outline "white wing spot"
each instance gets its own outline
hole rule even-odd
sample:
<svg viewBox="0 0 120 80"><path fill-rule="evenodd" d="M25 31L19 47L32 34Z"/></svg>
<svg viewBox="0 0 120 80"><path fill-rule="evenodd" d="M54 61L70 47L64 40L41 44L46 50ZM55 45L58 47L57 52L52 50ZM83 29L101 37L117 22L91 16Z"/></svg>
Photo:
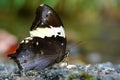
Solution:
<svg viewBox="0 0 120 80"><path fill-rule="evenodd" d="M30 40L34 39L32 37L28 37L24 39Z"/></svg>
<svg viewBox="0 0 120 80"><path fill-rule="evenodd" d="M42 56L44 54L45 53L41 50L40 52Z"/></svg>
<svg viewBox="0 0 120 80"><path fill-rule="evenodd" d="M52 11L48 11L48 14L52 13L50 12Z"/></svg>
<svg viewBox="0 0 120 80"><path fill-rule="evenodd" d="M24 40L23 40L19 43L24 43Z"/></svg>
<svg viewBox="0 0 120 80"><path fill-rule="evenodd" d="M62 47L64 44L65 43L61 43Z"/></svg>
<svg viewBox="0 0 120 80"><path fill-rule="evenodd" d="M42 6L44 6L44 4L39 5Z"/></svg>
<svg viewBox="0 0 120 80"><path fill-rule="evenodd" d="M25 43L28 43L30 41L26 40L25 39Z"/></svg>
<svg viewBox="0 0 120 80"><path fill-rule="evenodd" d="M36 42L37 47L39 44L39 42Z"/></svg>
<svg viewBox="0 0 120 80"><path fill-rule="evenodd" d="M42 22L41 24L43 25L45 23Z"/></svg>

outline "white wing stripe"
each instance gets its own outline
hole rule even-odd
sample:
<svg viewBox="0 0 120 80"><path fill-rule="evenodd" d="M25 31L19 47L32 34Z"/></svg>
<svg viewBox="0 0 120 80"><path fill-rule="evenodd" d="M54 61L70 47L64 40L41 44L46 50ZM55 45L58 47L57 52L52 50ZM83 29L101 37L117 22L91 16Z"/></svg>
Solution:
<svg viewBox="0 0 120 80"><path fill-rule="evenodd" d="M50 28L36 28L36 30L34 30L30 31L30 36L33 37L39 37L44 38L45 36L48 37L52 37L54 34L55 38L56 36L60 36L65 38L65 35L64 30L62 26L58 27L54 27L50 26ZM58 34L59 33L61 34Z"/></svg>

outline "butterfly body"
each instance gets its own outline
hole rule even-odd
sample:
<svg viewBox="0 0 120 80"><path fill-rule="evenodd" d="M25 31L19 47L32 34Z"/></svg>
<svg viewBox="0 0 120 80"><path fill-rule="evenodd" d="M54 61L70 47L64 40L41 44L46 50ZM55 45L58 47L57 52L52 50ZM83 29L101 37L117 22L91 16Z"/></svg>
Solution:
<svg viewBox="0 0 120 80"><path fill-rule="evenodd" d="M42 69L52 65L59 62L63 60L66 55L65 51L66 49L66 40L64 31L62 22L61 21L59 17L53 9L48 6L44 4L43 4L39 6L36 11L36 16L34 21L30 29L30 37L28 37L21 41L21 42L18 48L14 54L10 54L9 57L15 61L18 65L19 68L24 70L26 71L34 69Z"/></svg>

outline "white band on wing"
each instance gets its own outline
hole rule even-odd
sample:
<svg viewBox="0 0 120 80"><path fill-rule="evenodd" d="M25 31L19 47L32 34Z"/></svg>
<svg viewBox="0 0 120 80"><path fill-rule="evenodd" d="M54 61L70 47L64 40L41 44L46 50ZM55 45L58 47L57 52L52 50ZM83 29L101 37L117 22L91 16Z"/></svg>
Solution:
<svg viewBox="0 0 120 80"><path fill-rule="evenodd" d="M46 35L46 37L50 37L54 36L57 37L55 36L60 36L65 38L65 35L64 30L62 26L58 27L54 27L50 26L50 28L46 27L47 28L37 28L34 30L30 31L30 36L33 37L39 37L44 38Z"/></svg>

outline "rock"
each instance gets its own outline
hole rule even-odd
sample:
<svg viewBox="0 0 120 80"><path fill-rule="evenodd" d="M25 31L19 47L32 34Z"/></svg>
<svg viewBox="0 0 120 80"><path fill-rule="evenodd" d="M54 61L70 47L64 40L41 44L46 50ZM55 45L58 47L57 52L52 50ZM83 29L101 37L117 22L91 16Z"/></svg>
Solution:
<svg viewBox="0 0 120 80"><path fill-rule="evenodd" d="M10 67L6 73L5 67L6 68L11 66L10 64L8 65L4 65L4 68L2 63L1 65L0 63L0 70L3 70L1 71L3 72L0 71L0 80L120 80L120 66L118 65L113 65L112 63L108 62L106 63L91 65L92 64L86 65L72 65L70 64L65 67L66 66L55 65L51 67L47 68L46 68L43 70L38 70L40 71L32 70L27 72L23 72L22 70L22 76L20 73L16 72L15 72L16 68L17 67L14 67L15 69L11 68ZM9 69L11 69L11 73L10 71L9 73L10 70ZM13 73L12 71L13 69Z"/></svg>

